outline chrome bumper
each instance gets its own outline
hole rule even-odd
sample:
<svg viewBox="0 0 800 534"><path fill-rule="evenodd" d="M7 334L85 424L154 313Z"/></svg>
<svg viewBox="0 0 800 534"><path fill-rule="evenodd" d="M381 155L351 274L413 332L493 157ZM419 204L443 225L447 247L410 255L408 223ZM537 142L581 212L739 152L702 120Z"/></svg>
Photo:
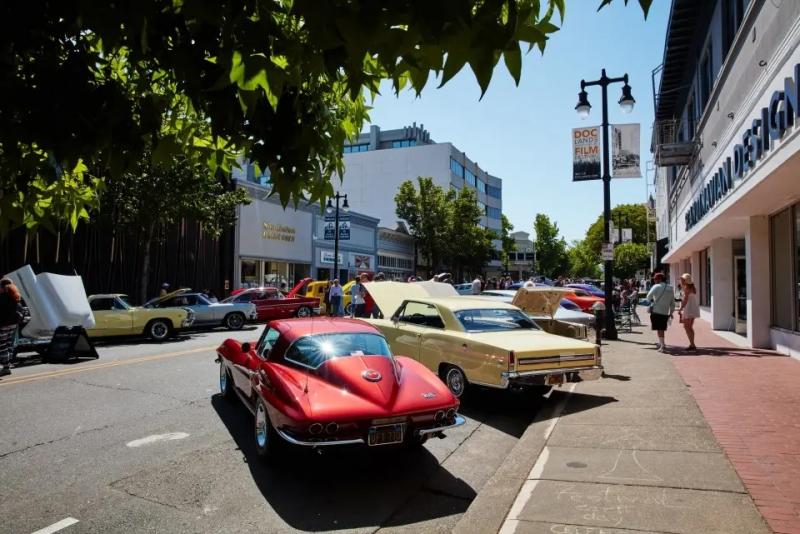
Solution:
<svg viewBox="0 0 800 534"><path fill-rule="evenodd" d="M308 441L303 441L296 439L280 429L276 429L276 431L280 437L292 445L310 447L319 447L345 445L352 445L365 444L365 441L361 438L345 440L315 441L310 442Z"/></svg>
<svg viewBox="0 0 800 534"><path fill-rule="evenodd" d="M449 425L438 427L426 429L420 429L415 432L421 436L432 434L436 434L443 431L461 426L466 423L466 419L459 415L455 415L455 422Z"/></svg>
<svg viewBox="0 0 800 534"><path fill-rule="evenodd" d="M549 376L564 375L564 382L579 382L584 381L597 380L601 378L604 368L600 365L594 365L596 366L572 368L541 370L521 372L505 372L501 373L501 383L499 387L506 388L514 382L519 381L523 381L527 378L536 377L545 377Z"/></svg>

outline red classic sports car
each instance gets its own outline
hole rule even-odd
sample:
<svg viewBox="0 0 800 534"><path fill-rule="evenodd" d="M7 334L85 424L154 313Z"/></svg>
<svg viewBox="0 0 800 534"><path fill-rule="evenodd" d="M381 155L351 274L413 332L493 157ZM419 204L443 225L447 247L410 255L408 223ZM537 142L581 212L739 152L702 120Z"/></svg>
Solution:
<svg viewBox="0 0 800 534"><path fill-rule="evenodd" d="M269 322L255 347L229 338L218 348L219 378L221 394L227 398L238 397L255 416L255 440L259 456L269 456L286 444L311 447L347 445L420 445L432 436L443 436L442 431L464 424L465 419L457 414L459 402L436 375L419 363L407 357L393 356L386 341L377 328L359 320L314 317Z"/></svg>
<svg viewBox="0 0 800 534"><path fill-rule="evenodd" d="M571 291L562 296L579 306L584 313L593 313L592 306L597 302L604 302L604 298L595 296L582 289L576 288L563 288Z"/></svg>
<svg viewBox="0 0 800 534"><path fill-rule="evenodd" d="M263 287L240 290L222 302L253 303L256 307L258 321L267 321L295 317L307 317L313 315L318 315L320 311L318 298L296 296L286 297L275 287Z"/></svg>

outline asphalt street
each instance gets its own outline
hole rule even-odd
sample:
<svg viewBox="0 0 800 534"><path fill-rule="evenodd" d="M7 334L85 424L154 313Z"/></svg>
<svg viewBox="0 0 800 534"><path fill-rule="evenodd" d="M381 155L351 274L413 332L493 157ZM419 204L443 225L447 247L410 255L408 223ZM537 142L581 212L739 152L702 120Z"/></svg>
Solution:
<svg viewBox="0 0 800 534"><path fill-rule="evenodd" d="M160 344L134 341L98 345L99 359L63 365L34 363L16 368L12 376L0 380L0 532L63 532L268 532L317 531L368 532L450 532L486 481L492 476L546 400L529 393L475 389L464 397L461 411L468 423L414 452L394 449L361 449L318 452L294 451L277 462L264 462L255 456L251 414L237 402L224 401L218 394L218 374L214 348L226 337L255 341L261 329L252 328L232 334L225 331L199 332Z"/></svg>

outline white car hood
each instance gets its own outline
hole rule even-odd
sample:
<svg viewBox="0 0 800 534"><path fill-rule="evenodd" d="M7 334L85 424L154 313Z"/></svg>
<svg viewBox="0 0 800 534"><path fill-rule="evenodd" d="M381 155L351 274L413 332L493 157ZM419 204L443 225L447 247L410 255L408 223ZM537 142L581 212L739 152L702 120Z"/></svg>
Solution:
<svg viewBox="0 0 800 534"><path fill-rule="evenodd" d="M30 311L31 319L23 329L22 334L27 337L38 338L50 338L58 326L81 326L85 328L95 327L95 320L88 301L81 276L70 276L48 273L34 274L29 264L6 275L16 284Z"/></svg>

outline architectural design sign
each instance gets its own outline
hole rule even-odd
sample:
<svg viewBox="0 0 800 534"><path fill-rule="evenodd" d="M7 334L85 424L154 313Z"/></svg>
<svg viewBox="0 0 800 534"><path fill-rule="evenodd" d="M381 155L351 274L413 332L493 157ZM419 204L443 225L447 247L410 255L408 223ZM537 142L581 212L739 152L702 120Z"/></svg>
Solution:
<svg viewBox="0 0 800 534"><path fill-rule="evenodd" d="M296 233L295 228L289 226L264 222L262 230L262 239L277 240L291 242L295 241L295 235Z"/></svg>
<svg viewBox="0 0 800 534"><path fill-rule="evenodd" d="M755 168L758 161L794 126L800 121L800 64L795 64L792 77L784 78L784 90L775 90L770 98L769 105L761 109L760 114L752 120L751 127L744 131L741 138L742 142L735 145L730 155L722 163L716 172L697 194L685 216L686 232L692 228L721 200L733 189L734 181L738 181Z"/></svg>
<svg viewBox="0 0 800 534"><path fill-rule="evenodd" d="M573 138L573 181L597 180L601 178L600 141L600 128L596 126L584 128L576 128L572 130Z"/></svg>
<svg viewBox="0 0 800 534"><path fill-rule="evenodd" d="M611 125L612 153L612 176L615 178L641 178L640 159L640 126L637 122L636 124L625 124Z"/></svg>

